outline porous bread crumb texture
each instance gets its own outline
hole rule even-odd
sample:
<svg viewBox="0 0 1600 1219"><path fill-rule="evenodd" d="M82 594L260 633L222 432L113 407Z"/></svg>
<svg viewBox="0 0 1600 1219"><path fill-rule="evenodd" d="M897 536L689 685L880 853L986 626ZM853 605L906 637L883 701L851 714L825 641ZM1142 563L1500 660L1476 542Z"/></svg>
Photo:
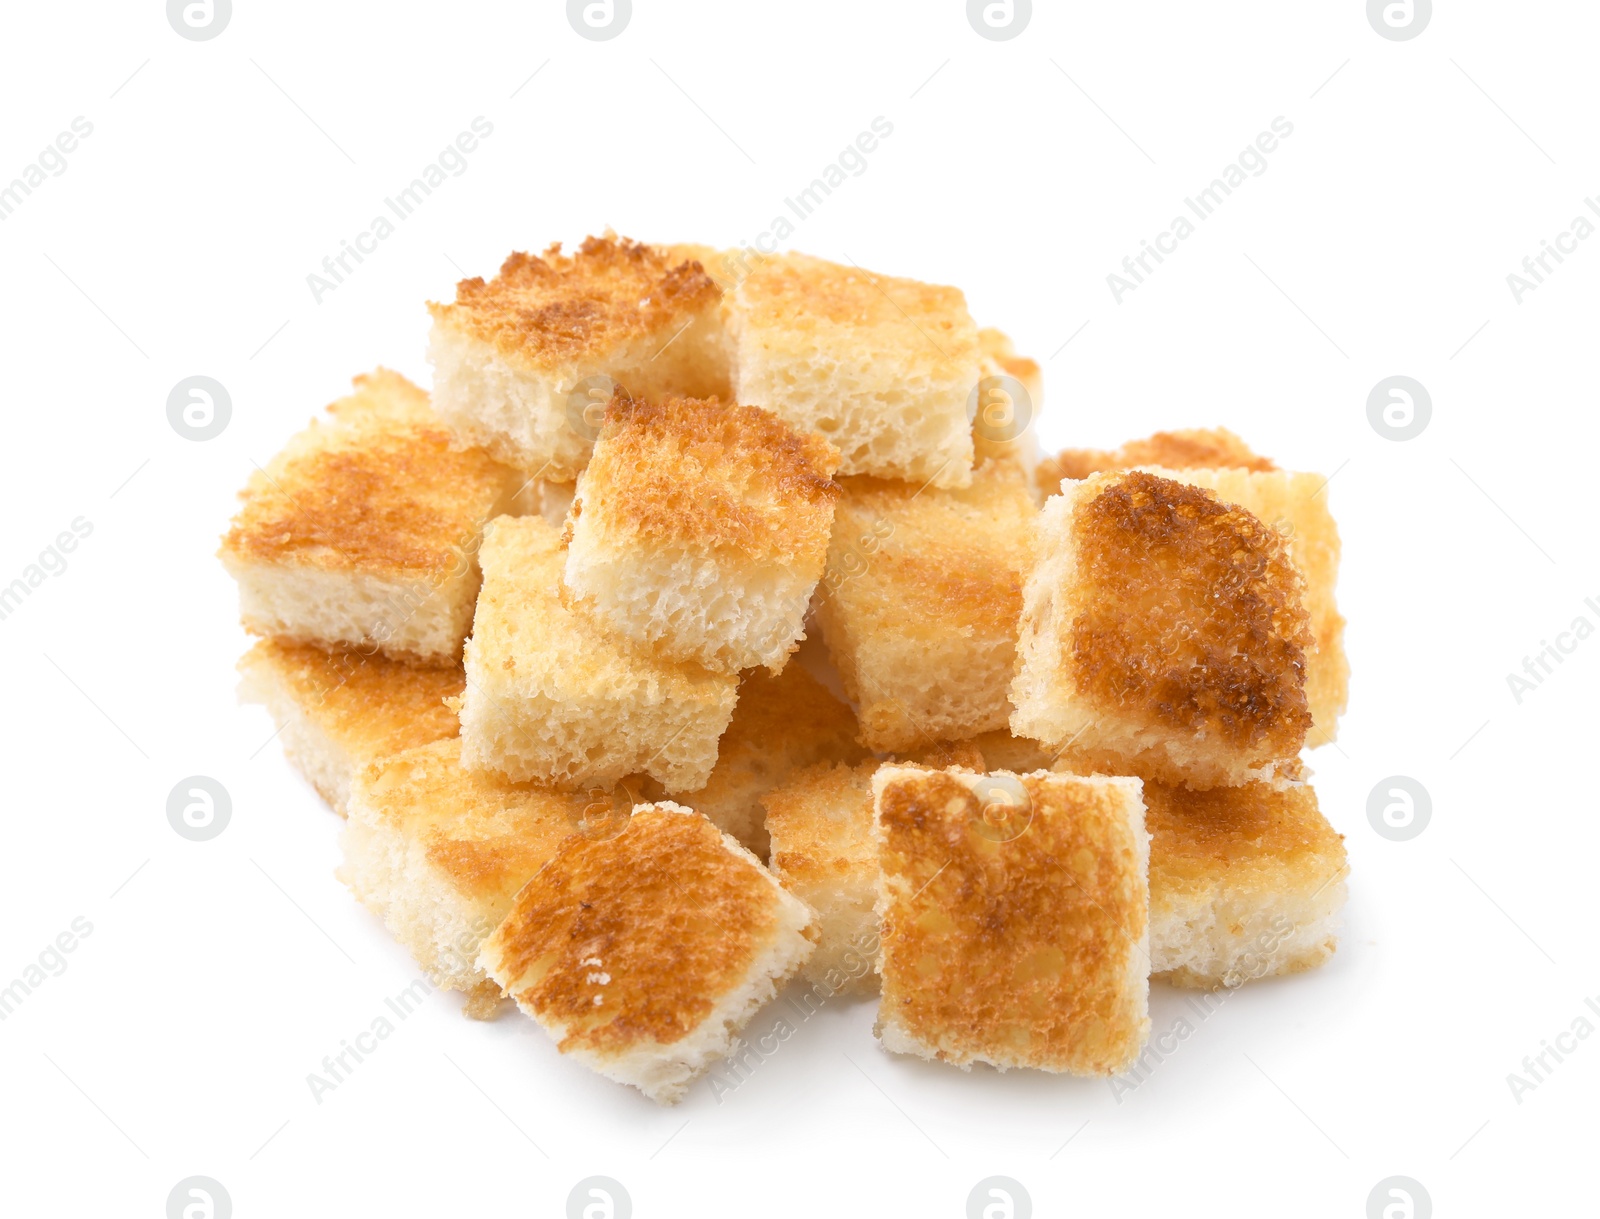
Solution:
<svg viewBox="0 0 1600 1219"><path fill-rule="evenodd" d="M844 479L817 608L817 620L847 695L858 708L863 743L880 752L902 752L1005 727L1011 713L1008 691L1013 674L1023 583L1033 561L1036 508L1022 471L1005 462L986 462L975 471L970 487L951 491L866 478Z"/></svg>
<svg viewBox="0 0 1600 1219"><path fill-rule="evenodd" d="M461 665L416 665L351 650L260 640L239 661L241 700L265 705L278 728L278 737L289 760L335 810L343 816L351 778L358 768L383 756L458 734L457 714L445 700L458 698L465 682Z"/></svg>
<svg viewBox="0 0 1600 1219"><path fill-rule="evenodd" d="M1306 651L1314 645L1303 600L1304 581L1290 560L1282 537L1251 514L1199 488L1137 471L1096 476L1049 500L1041 517L1041 558L1026 588L1011 728L1019 735L1070 748L1087 766L1197 787L1239 784L1294 764L1311 719L1304 691Z"/></svg>
<svg viewBox="0 0 1600 1219"><path fill-rule="evenodd" d="M613 786L628 774L647 773L674 792L704 787L716 761L718 739L729 723L737 693L737 677L665 660L626 647L587 618L564 607L560 594L561 553L558 533L540 517L502 517L487 528L481 556L485 577L471 637L465 647L466 690L460 715L466 765L497 770L514 780L543 782L568 790Z"/></svg>
<svg viewBox="0 0 1600 1219"><path fill-rule="evenodd" d="M250 479L218 555L240 586L243 623L255 633L302 642L380 648L390 655L433 660L455 659L470 619L478 582L476 551L484 521L508 508L522 480L481 450L456 448L450 433L430 408L426 394L397 374L381 369L355 379L356 392L328 407L328 420L314 422Z"/></svg>
<svg viewBox="0 0 1600 1219"><path fill-rule="evenodd" d="M676 1102L693 1079L730 1050L735 1034L812 952L812 914L745 851L698 814L674 804L640 805L621 831L610 838L570 837L520 893L505 920L484 945L480 962L524 1010L556 1040L559 1048L612 1079L634 1085L663 1104Z"/></svg>
<svg viewBox="0 0 1600 1219"><path fill-rule="evenodd" d="M877 849L873 837L872 777L881 763L870 759L852 767L841 763L821 763L795 772L785 784L762 796L771 843L771 869L780 882L815 911L819 932L816 950L800 972L818 998L869 994L877 991Z"/></svg>
<svg viewBox="0 0 1600 1219"><path fill-rule="evenodd" d="M1315 747L1336 740L1338 721L1347 706L1350 668L1343 646L1345 619L1337 607L1336 592L1341 545L1337 526L1328 507L1328 479L1315 473L1276 470L1218 469L1172 471L1154 468L1153 473L1210 489L1223 501L1239 505L1285 537L1289 555L1305 580L1304 599L1315 644L1307 653L1305 690L1312 721L1307 743Z"/></svg>
<svg viewBox="0 0 1600 1219"><path fill-rule="evenodd" d="M748 406L674 397L649 400L613 399L569 516L565 585L587 610L633 642L670 658L693 661L727 673L759 665L780 669L803 635L805 613L825 560L838 487L832 480L839 453L817 434L800 434L769 412Z"/></svg>
<svg viewBox="0 0 1600 1219"><path fill-rule="evenodd" d="M592 392L603 379L642 397L674 393L703 397L731 394L727 348L717 311L721 293L696 261L675 259L662 249L608 236L587 238L572 256L562 254L558 243L541 257L518 252L508 257L495 280L461 280L454 304L429 304L434 321L430 342L437 408L464 441L481 445L506 462L555 481L571 481L586 463L607 397Z"/></svg>
<svg viewBox="0 0 1600 1219"><path fill-rule="evenodd" d="M1346 899L1347 861L1343 841L1320 812L1314 790L1305 784L1278 790L1263 783L1200 792L1154 783L1145 785L1146 825L1151 836L1149 868L1152 970L1167 981L1186 987L1234 987L1253 979L1303 971L1321 965L1336 950L1339 913Z"/></svg>
<svg viewBox="0 0 1600 1219"><path fill-rule="evenodd" d="M977 331L960 290L880 275L793 253L761 258L724 300L723 312L732 350L734 394L738 401L764 406L801 431L819 431L839 448L843 474L870 474L945 487L966 486L974 461L968 402L983 370Z"/></svg>
<svg viewBox="0 0 1600 1219"><path fill-rule="evenodd" d="M824 762L856 762L865 756L856 739L857 726L854 714L801 666L792 662L776 677L759 670L745 676L730 723L720 739L716 764L705 787L679 797L760 858L768 857L768 838L762 811L762 795L787 780L794 769Z"/></svg>
<svg viewBox="0 0 1600 1219"><path fill-rule="evenodd" d="M978 795L993 778L956 771L917 771L885 766L874 777L876 835L880 853L879 917L881 930L879 1036L887 1049L967 1066L974 1062L1086 1075L1111 1075L1133 1063L1148 1033L1148 842L1137 780L1048 774L1000 777L1023 788L1025 812L997 825Z"/></svg>
<svg viewBox="0 0 1600 1219"><path fill-rule="evenodd" d="M1236 434L1225 428L1185 429L1155 433L1145 439L1126 442L1119 450L1067 449L1040 462L1037 481L1052 494L1063 479L1083 480L1097 473L1147 466L1176 470L1236 468L1253 471L1272 471L1278 468L1271 459L1258 455Z"/></svg>
<svg viewBox="0 0 1600 1219"><path fill-rule="evenodd" d="M611 813L611 797L606 794L569 795L530 785L515 785L491 773L470 771L461 765L459 740L447 739L382 758L359 771L352 786L339 877L413 955L437 987L462 991L472 997L468 1015L489 1015L501 992L476 963L479 945L509 911L513 897L568 836L579 831L592 805Z"/></svg>

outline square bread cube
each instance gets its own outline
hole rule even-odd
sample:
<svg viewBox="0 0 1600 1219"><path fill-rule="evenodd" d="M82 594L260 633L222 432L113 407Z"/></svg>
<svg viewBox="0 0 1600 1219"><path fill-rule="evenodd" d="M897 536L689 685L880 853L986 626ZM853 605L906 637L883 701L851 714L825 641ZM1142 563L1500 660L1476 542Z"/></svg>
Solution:
<svg viewBox="0 0 1600 1219"><path fill-rule="evenodd" d="M813 914L743 848L697 813L672 803L639 805L615 836L570 838L517 896L511 911L480 949L479 965L557 1042L558 1048L609 1079L634 1086L659 1103L676 1103L691 1081L732 1050L735 1036L813 951Z"/></svg>
<svg viewBox="0 0 1600 1219"><path fill-rule="evenodd" d="M286 758L333 808L344 816L351 778L363 765L385 756L458 734L459 722L452 701L460 696L465 682L461 665L418 665L352 651L261 639L239 661L241 701L262 704L273 718Z"/></svg>
<svg viewBox="0 0 1600 1219"><path fill-rule="evenodd" d="M1055 494L1062 479L1083 480L1096 473L1145 466L1177 470L1237 468L1256 471L1270 471L1278 469L1270 459L1256 455L1241 438L1226 428L1160 431L1145 439L1127 442L1118 450L1067 449L1041 462L1038 468L1038 479L1046 494Z"/></svg>
<svg viewBox="0 0 1600 1219"><path fill-rule="evenodd" d="M842 474L867 474L942 487L967 486L974 460L969 403L983 370L978 334L960 290L884 276L798 254L761 258L725 298L723 313L732 350L734 398L770 409L801 432L819 431L840 450Z"/></svg>
<svg viewBox="0 0 1600 1219"><path fill-rule="evenodd" d="M977 469L968 488L949 490L861 478L844 480L816 617L846 693L858 707L863 743L879 752L901 752L1005 727L1011 713L1009 698L1024 580L1033 561L1033 530L1038 513L1024 474L1012 463L990 460Z"/></svg>
<svg viewBox="0 0 1600 1219"><path fill-rule="evenodd" d="M433 320L429 353L434 369L436 408L466 442L482 446L501 460L554 481L572 481L586 464L606 404L617 385L640 397L676 393L702 397L730 395L727 358L718 310L721 292L696 262L675 258L664 250L608 235L589 238L569 257L556 244L540 256L513 252L491 282L476 277L459 282L454 304L429 304Z"/></svg>
<svg viewBox="0 0 1600 1219"><path fill-rule="evenodd" d="M1138 779L1042 773L1025 776L883 767L873 777L880 879L877 909L881 925L879 1038L886 1049L968 1067L975 1062L1085 1075L1115 1075L1135 1061L1148 1034L1148 845Z"/></svg>
<svg viewBox="0 0 1600 1219"><path fill-rule="evenodd" d="M487 528L480 556L484 577L471 637L465 645L466 688L460 713L464 760L470 767L495 769L516 781L539 781L565 790L610 787L629 774L647 773L671 791L693 790L706 784L717 757L717 743L734 710L738 678L629 649L587 618L565 607L560 594L560 534L541 517L501 517Z"/></svg>
<svg viewBox="0 0 1600 1219"><path fill-rule="evenodd" d="M1237 468L1212 469L1154 470L1150 472L1211 490L1223 501L1241 506L1285 537L1290 558L1305 579L1304 600L1315 645L1307 652L1305 690L1312 722L1307 743L1315 747L1336 739L1338 722L1347 705L1350 668L1343 646L1345 620L1338 609L1335 595L1341 547L1338 529L1328 507L1327 478L1313 473Z"/></svg>
<svg viewBox="0 0 1600 1219"><path fill-rule="evenodd" d="M856 740L857 725L854 714L796 661L774 677L762 670L749 673L743 681L729 726L720 739L716 764L705 787L680 797L760 858L767 858L768 844L761 803L764 792L786 781L793 770L821 762L856 762L865 755Z"/></svg>
<svg viewBox="0 0 1600 1219"><path fill-rule="evenodd" d="M1080 482L1067 481L1040 515L1040 557L1025 590L1011 731L1057 748L1070 747L1074 768L1143 777L1202 789L1294 774L1311 719L1304 688L1307 654L1315 646L1304 601L1304 582L1281 535L1248 512L1200 488L1139 471L1101 474Z"/></svg>
<svg viewBox="0 0 1600 1219"><path fill-rule="evenodd" d="M838 486L832 480L839 453L817 434L799 434L766 410L711 401L669 397L655 400L616 398L609 405L591 460L578 481L570 519L564 581L574 600L613 631L645 649L728 673L761 665L777 672L804 636L804 617L825 562Z"/></svg>
<svg viewBox="0 0 1600 1219"><path fill-rule="evenodd" d="M873 777L881 763L871 759L855 766L825 762L795 772L784 785L767 792L762 799L771 846L771 869L782 884L816 912L819 936L815 952L800 970L801 979L823 996L873 994L879 987L874 965L878 951L877 896L878 859L873 833Z"/></svg>
<svg viewBox="0 0 1600 1219"><path fill-rule="evenodd" d="M352 787L339 876L357 899L378 916L428 973L437 987L465 992L468 1015L486 1019L503 995L477 964L478 948L509 912L514 897L568 836L583 828L585 810L594 804L604 822L612 811L610 797L558 793L543 787L514 784L492 773L462 767L460 740L448 739L383 758L359 772Z"/></svg>
<svg viewBox="0 0 1600 1219"><path fill-rule="evenodd" d="M470 625L479 579L476 551L484 522L507 510L523 480L481 450L461 450L429 406L427 395L398 374L381 369L355 379L356 392L328 407L329 420L313 423L250 479L218 557L239 585L242 620L251 632L297 642L376 649L397 658L454 662Z"/></svg>
<svg viewBox="0 0 1600 1219"><path fill-rule="evenodd" d="M1198 988L1234 987L1252 979L1311 970L1324 962L1336 949L1339 914L1345 902L1348 869L1342 835L1335 832L1319 810L1315 792L1306 784L1279 789L1264 783L1199 792L1158 784L1145 784L1146 824L1151 836L1149 868L1152 970L1175 985Z"/></svg>

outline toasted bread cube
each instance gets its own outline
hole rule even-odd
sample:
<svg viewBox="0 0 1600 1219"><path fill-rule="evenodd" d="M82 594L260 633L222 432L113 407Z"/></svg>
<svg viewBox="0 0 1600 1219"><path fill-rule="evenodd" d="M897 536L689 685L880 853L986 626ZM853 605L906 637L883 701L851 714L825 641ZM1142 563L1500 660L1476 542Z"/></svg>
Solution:
<svg viewBox="0 0 1600 1219"><path fill-rule="evenodd" d="M1255 471L1272 471L1278 469L1270 459L1256 455L1241 438L1227 429L1188 429L1156 433L1146 439L1128 442L1118 450L1067 449L1045 460L1038 466L1038 480L1047 494L1055 494L1062 479L1083 480L1097 473L1143 466L1161 467L1171 470L1213 469L1236 468Z"/></svg>
<svg viewBox="0 0 1600 1219"><path fill-rule="evenodd" d="M1044 403L1042 375L1037 361L1018 355L1011 339L998 329L986 328L978 331L983 366L976 409L971 410L975 463L994 458L1018 463L1037 495L1036 477L1040 466L1037 422ZM1048 488L1053 494L1055 482Z"/></svg>
<svg viewBox="0 0 1600 1219"><path fill-rule="evenodd" d="M363 765L385 756L458 734L459 722L451 701L459 697L465 684L461 665L416 665L351 650L260 640L239 661L241 701L264 705L274 721L287 759L334 810L344 816L351 778Z"/></svg>
<svg viewBox="0 0 1600 1219"><path fill-rule="evenodd" d="M1151 956L1153 972L1176 985L1199 988L1232 987L1256 978L1299 972L1320 966L1336 949L1339 914L1345 902L1348 870L1343 840L1320 813L1315 793L1308 784L1278 788L1260 783L1200 792L1158 784L1145 784L1146 822L1150 835Z"/></svg>
<svg viewBox="0 0 1600 1219"><path fill-rule="evenodd" d="M1327 504L1327 478L1314 473L1228 468L1218 469L1152 470L1158 474L1213 491L1222 500L1242 507L1286 537L1289 556L1304 578L1304 601L1315 646L1307 651L1305 689L1311 717L1309 745L1322 745L1336 739L1338 720L1347 706L1350 669L1343 645L1345 620L1338 609L1335 595L1341 546L1338 530Z"/></svg>
<svg viewBox="0 0 1600 1219"><path fill-rule="evenodd" d="M883 767L873 777L880 879L877 909L881 925L879 1038L886 1049L968 1067L975 1062L1085 1075L1113 1075L1135 1061L1148 1033L1148 843L1138 780L1042 773L1025 776Z"/></svg>
<svg viewBox="0 0 1600 1219"><path fill-rule="evenodd" d="M636 1087L661 1104L676 1103L692 1080L732 1050L735 1035L812 953L813 915L743 848L697 813L672 803L640 804L615 836L570 838L517 896L510 913L483 945L478 962L557 1043L558 1048L608 1078Z"/></svg>
<svg viewBox="0 0 1600 1219"><path fill-rule="evenodd" d="M558 793L543 787L514 784L493 773L463 768L459 739L447 739L381 759L359 772L352 787L339 876L360 902L377 915L440 987L467 993L467 1014L486 1018L501 998L500 988L476 965L479 946L509 912L514 897L568 836L583 828L585 810L595 803L608 821L610 798Z"/></svg>
<svg viewBox="0 0 1600 1219"><path fill-rule="evenodd" d="M801 969L800 978L824 997L840 994L871 994L879 987L874 965L878 948L877 913L877 847L873 837L873 776L881 763L870 759L855 766L823 763L795 772L787 783L766 793L762 799L771 846L771 869L783 885L816 912L819 934L816 951Z"/></svg>
<svg viewBox="0 0 1600 1219"><path fill-rule="evenodd" d="M1311 719L1304 690L1307 653L1314 645L1303 600L1304 584L1281 535L1248 512L1194 486L1134 470L1065 483L1040 514L1040 559L1027 583L1013 696L1012 732L1067 749L1076 769L1128 774L1200 789L1292 774Z"/></svg>
<svg viewBox="0 0 1600 1219"><path fill-rule="evenodd" d="M724 316L733 353L735 399L764 406L802 432L820 432L840 449L842 474L867 474L942 487L962 487L970 481L973 456L969 403L982 371L978 334L960 290L883 276L798 254L760 258L725 298Z"/></svg>
<svg viewBox="0 0 1600 1219"><path fill-rule="evenodd" d="M1035 771L1052 769L1057 760L1052 752L1030 738L1014 736L1007 728L979 734L962 744L976 751L982 760L979 767L968 768L1027 774Z"/></svg>
<svg viewBox="0 0 1600 1219"><path fill-rule="evenodd" d="M785 781L794 770L822 762L856 762L865 755L856 741L857 724L853 713L798 663L790 663L776 678L763 671L751 672L743 681L729 726L719 741L716 765L703 789L683 794L681 798L760 858L767 858L768 842L762 810L762 795Z"/></svg>
<svg viewBox="0 0 1600 1219"><path fill-rule="evenodd" d="M1032 561L1036 507L1022 472L1011 463L990 461L978 468L969 487L954 491L867 479L848 479L838 507L817 618L845 691L858 708L863 744L882 752L907 751L1004 727L1012 711L1007 692L1012 678L1023 582Z"/></svg>
<svg viewBox="0 0 1600 1219"><path fill-rule="evenodd" d="M804 635L804 618L825 561L838 486L832 480L838 452L817 434L799 435L775 416L758 408L679 398L651 400L617 398L610 404L591 460L577 483L563 580L574 600L613 631L648 651L730 673L758 665L779 671Z"/></svg>
<svg viewBox="0 0 1600 1219"><path fill-rule="evenodd" d="M329 421L312 423L250 480L219 555L239 585L242 620L251 632L296 642L378 649L396 658L455 662L470 624L480 576L475 556L483 523L509 508L522 479L480 450L461 451L429 406L427 395L398 374L381 369L355 379L356 392L328 407Z"/></svg>
<svg viewBox="0 0 1600 1219"><path fill-rule="evenodd" d="M430 340L437 408L466 442L483 446L503 461L555 481L572 481L585 465L614 384L642 397L670 393L708 396L729 395L727 357L717 309L721 293L696 262L673 258L662 250L609 236L586 239L573 256L562 255L558 243L539 256L513 252L491 282L476 277L459 282L454 304L429 304L434 323Z"/></svg>
<svg viewBox="0 0 1600 1219"><path fill-rule="evenodd" d="M471 637L465 645L466 690L460 710L465 763L471 767L496 769L515 781L538 781L565 790L611 787L629 774L646 773L674 792L704 787L716 761L718 739L728 725L737 695L738 677L632 650L562 603L560 536L542 517L500 517L487 528L480 557L485 577Z"/></svg>

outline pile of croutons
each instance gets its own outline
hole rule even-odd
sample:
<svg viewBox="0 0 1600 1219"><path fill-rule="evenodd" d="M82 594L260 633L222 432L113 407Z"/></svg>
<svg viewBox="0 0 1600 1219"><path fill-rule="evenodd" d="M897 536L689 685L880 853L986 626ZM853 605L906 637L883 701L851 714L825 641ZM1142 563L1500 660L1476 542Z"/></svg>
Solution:
<svg viewBox="0 0 1600 1219"><path fill-rule="evenodd" d="M886 1050L955 1063L1111 1076L1135 1067L1149 1031L1149 980L1209 989L1316 967L1333 951L1347 868L1341 839L1320 814L1301 751L1333 739L1349 679L1334 592L1339 546L1320 477L1282 471L1224 430L1162 433L1114 451L1070 450L1041 462L1033 442L1042 398L1038 366L970 318L962 292L797 255L640 244L606 235L566 253L512 254L494 280L463 280L452 304L432 304L433 395L386 369L369 374L252 478L220 551L256 643L241 662L244 697L270 709L288 758L345 820L340 878L473 1017L495 1016L507 997L587 1066L667 1103L739 1048L740 1031L786 982L801 1010L878 995L877 1035Z"/></svg>

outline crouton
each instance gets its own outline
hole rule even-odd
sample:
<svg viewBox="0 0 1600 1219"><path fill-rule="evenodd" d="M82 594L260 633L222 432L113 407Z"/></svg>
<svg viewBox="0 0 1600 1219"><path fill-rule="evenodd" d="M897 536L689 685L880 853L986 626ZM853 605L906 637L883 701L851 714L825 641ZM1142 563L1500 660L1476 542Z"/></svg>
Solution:
<svg viewBox="0 0 1600 1219"><path fill-rule="evenodd" d="M495 279L472 278L459 282L454 304L429 304L433 320L429 354L435 370L435 406L465 442L485 447L500 460L554 481L572 481L586 463L605 405L618 385L642 397L674 392L700 397L729 395L727 360L717 311L721 293L697 262L670 259L662 250L610 236L586 239L573 255L563 255L558 243L539 256L516 252L506 259Z"/></svg>
<svg viewBox="0 0 1600 1219"><path fill-rule="evenodd" d="M356 392L328 407L329 420L313 423L250 479L218 557L239 584L242 623L252 632L295 642L378 650L400 659L455 661L470 623L479 580L476 551L484 522L509 508L522 479L481 451L455 449L448 431L430 409L426 394L397 374L383 369L355 378Z"/></svg>
<svg viewBox="0 0 1600 1219"><path fill-rule="evenodd" d="M856 762L865 755L856 741L857 726L854 714L798 664L790 663L776 678L760 670L745 676L729 726L719 741L716 764L705 786L680 798L763 860L769 849L760 800L766 791L786 781L792 770L821 762Z"/></svg>
<svg viewBox="0 0 1600 1219"><path fill-rule="evenodd" d="M1338 530L1328 507L1325 477L1311 473L1230 468L1173 470L1155 469L1150 472L1211 490L1224 502L1238 505L1285 536L1289 556L1304 578L1304 601L1315 646L1307 651L1305 690L1312 721L1308 743L1314 747L1335 740L1339 718L1347 705L1350 668L1343 646L1345 620L1338 609L1335 595L1341 546Z"/></svg>
<svg viewBox="0 0 1600 1219"><path fill-rule="evenodd" d="M261 640L239 662L241 701L264 705L278 728L277 736L289 761L335 811L344 816L352 775L369 761L457 734L459 725L455 709L446 702L460 696L464 681L461 665L415 665L354 651Z"/></svg>
<svg viewBox="0 0 1600 1219"><path fill-rule="evenodd" d="M609 787L633 772L649 773L670 791L693 790L706 784L717 758L717 742L732 716L738 678L626 648L589 619L564 607L559 591L562 560L558 532L540 517L501 517L487 528L481 555L484 578L471 637L465 645L466 689L461 710L464 761L468 766L495 769L514 780L544 782L565 790Z"/></svg>
<svg viewBox="0 0 1600 1219"><path fill-rule="evenodd" d="M880 752L901 752L1006 727L1023 583L1032 561L1032 533L1037 512L1021 471L1009 463L990 461L978 468L969 487L950 491L868 479L848 479L838 508L816 617L847 695L857 705L864 745Z"/></svg>
<svg viewBox="0 0 1600 1219"><path fill-rule="evenodd" d="M648 651L730 673L759 665L779 671L804 634L804 618L825 561L838 486L831 479L839 453L818 435L800 435L769 412L753 407L679 398L646 401L618 398L609 405L591 460L579 479L570 519L564 581L574 600L608 628Z"/></svg>
<svg viewBox="0 0 1600 1219"><path fill-rule="evenodd" d="M879 1038L886 1049L968 1067L975 1062L1085 1075L1113 1075L1135 1061L1148 1033L1148 843L1138 780L1042 773L1026 776L919 770L884 765L873 780L880 877L877 911L881 925Z"/></svg>
<svg viewBox="0 0 1600 1219"><path fill-rule="evenodd" d="M978 331L983 367L976 401L970 404L975 463L991 459L1012 461L1022 468L1031 488L1037 492L1036 480L1040 465L1036 423L1043 406L1043 385L1040 367L1034 360L1017 355L1012 340L998 329L986 328ZM1052 493L1059 478L1048 487Z"/></svg>
<svg viewBox="0 0 1600 1219"><path fill-rule="evenodd" d="M583 828L586 809L596 806L601 824L611 819L611 797L556 793L544 787L514 784L494 774L462 767L460 740L448 739L386 757L358 772L351 791L339 876L359 901L379 917L439 986L468 994L467 1014L482 1018L492 1014L502 992L477 965L478 947L508 913L514 896L568 836Z"/></svg>
<svg viewBox="0 0 1600 1219"><path fill-rule="evenodd" d="M568 1053L607 1078L636 1087L660 1104L676 1103L692 1080L732 1050L735 1035L812 953L813 915L743 848L697 813L672 803L640 805L614 837L570 837L518 895L508 915L481 947L479 965Z"/></svg>
<svg viewBox="0 0 1600 1219"><path fill-rule="evenodd" d="M1146 825L1151 836L1149 869L1152 970L1175 985L1200 988L1233 987L1251 979L1298 972L1319 966L1336 950L1339 913L1346 899L1347 861L1342 839L1320 813L1315 793L1307 784L1280 789L1260 783L1200 792L1154 783L1145 785Z"/></svg>
<svg viewBox="0 0 1600 1219"><path fill-rule="evenodd" d="M815 911L819 935L816 950L800 971L801 978L823 996L872 994L879 987L874 965L877 953L877 849L873 836L872 777L881 763L871 759L853 767L838 763L822 763L794 772L785 783L762 796L771 843L771 869L782 884Z"/></svg>
<svg viewBox="0 0 1600 1219"><path fill-rule="evenodd" d="M1255 471L1270 471L1278 469L1270 459L1256 455L1241 438L1226 428L1158 432L1143 440L1130 441L1117 450L1068 449L1044 460L1038 466L1038 481L1048 494L1055 494L1062 479L1082 480L1099 473L1142 466L1155 466L1173 470L1237 468Z"/></svg>
<svg viewBox="0 0 1600 1219"><path fill-rule="evenodd" d="M801 432L819 431L840 450L842 474L867 474L942 487L962 487L970 482L973 454L969 401L983 371L978 335L960 290L883 276L798 254L761 258L725 297L723 310L732 352L735 400L765 406Z"/></svg>
<svg viewBox="0 0 1600 1219"><path fill-rule="evenodd" d="M1314 645L1303 600L1304 582L1281 535L1248 512L1199 488L1135 470L1064 483L1063 493L1048 500L1040 518L1040 558L1025 588L1011 731L1063 750L1077 770L1129 774L1204 790L1292 773L1311 721L1305 694L1306 654Z"/></svg>

